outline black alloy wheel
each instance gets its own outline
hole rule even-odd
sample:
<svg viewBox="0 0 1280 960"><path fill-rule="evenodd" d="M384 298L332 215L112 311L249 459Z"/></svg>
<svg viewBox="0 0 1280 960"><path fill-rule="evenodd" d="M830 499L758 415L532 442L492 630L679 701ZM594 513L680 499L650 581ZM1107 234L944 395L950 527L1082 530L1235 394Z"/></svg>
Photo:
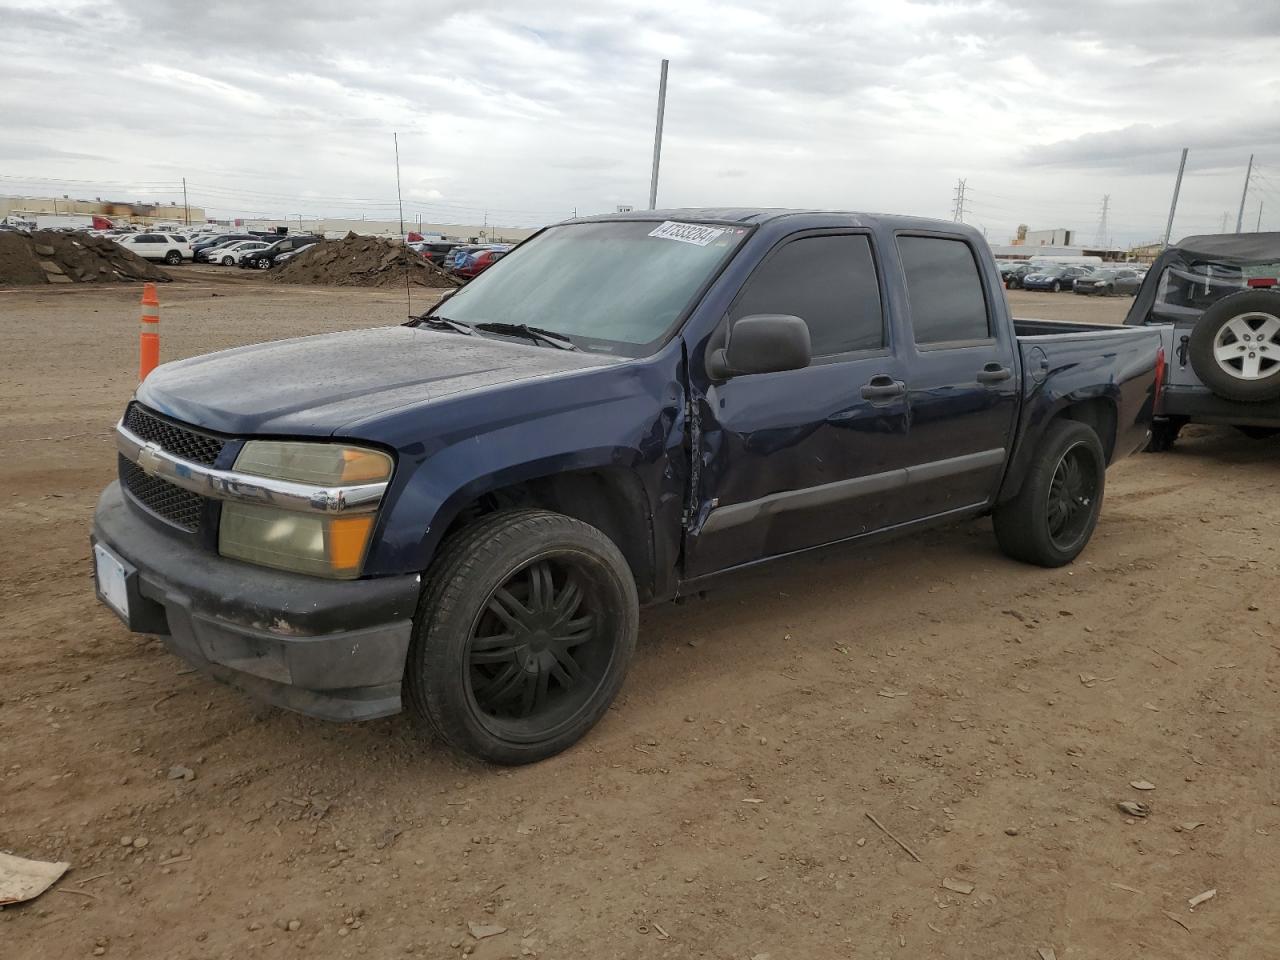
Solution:
<svg viewBox="0 0 1280 960"><path fill-rule="evenodd" d="M1092 526L1094 500L1098 492L1099 465L1093 449L1085 441L1077 441L1062 454L1053 473L1046 503L1047 525L1050 539L1055 546L1064 551L1069 551Z"/></svg>
<svg viewBox="0 0 1280 960"><path fill-rule="evenodd" d="M592 587L589 572L581 570L572 554L553 554L536 560L514 573L492 592L472 629L468 652L468 683L471 697L482 723L496 735L515 740L543 739L590 701L604 680L610 660L608 637L610 616Z"/></svg>

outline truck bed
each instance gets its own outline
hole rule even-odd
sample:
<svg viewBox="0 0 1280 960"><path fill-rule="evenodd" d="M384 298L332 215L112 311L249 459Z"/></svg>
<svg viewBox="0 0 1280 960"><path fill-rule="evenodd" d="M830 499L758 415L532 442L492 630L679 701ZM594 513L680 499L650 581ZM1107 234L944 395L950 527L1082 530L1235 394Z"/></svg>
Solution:
<svg viewBox="0 0 1280 960"><path fill-rule="evenodd" d="M1129 328L1114 324L1063 321L1015 317L1013 320L1016 337L1022 338L1068 334L1095 334L1111 332L1121 333Z"/></svg>

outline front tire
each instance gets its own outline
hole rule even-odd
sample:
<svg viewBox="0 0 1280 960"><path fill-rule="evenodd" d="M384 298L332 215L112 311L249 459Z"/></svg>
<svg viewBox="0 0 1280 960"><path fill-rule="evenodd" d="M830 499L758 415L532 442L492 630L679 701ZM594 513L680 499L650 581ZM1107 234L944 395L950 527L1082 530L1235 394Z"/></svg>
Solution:
<svg viewBox="0 0 1280 960"><path fill-rule="evenodd" d="M222 264L225 266L230 266L234 265L235 261L233 257L229 256L222 257Z"/></svg>
<svg viewBox="0 0 1280 960"><path fill-rule="evenodd" d="M539 761L567 749L589 731L607 711L623 682L638 633L638 602L633 574L617 546L596 528L562 514L528 509L495 513L462 530L446 544L428 572L406 667L406 687L411 707L452 748L485 761L513 765Z"/></svg>
<svg viewBox="0 0 1280 960"><path fill-rule="evenodd" d="M1057 293L1061 291L1062 287L1061 283L1055 280L1052 285L1051 290L1052 292Z"/></svg>
<svg viewBox="0 0 1280 960"><path fill-rule="evenodd" d="M1105 483L1105 454L1097 434L1083 422L1061 419L1050 424L1036 451L1034 463L1017 496L995 509L994 525L998 543L1005 554L1020 561L1047 567L1058 567L1073 561L1088 543L1100 514Z"/></svg>
<svg viewBox="0 0 1280 960"><path fill-rule="evenodd" d="M270 268L273 262L266 258L261 258L255 262L255 266L259 269L265 270Z"/></svg>

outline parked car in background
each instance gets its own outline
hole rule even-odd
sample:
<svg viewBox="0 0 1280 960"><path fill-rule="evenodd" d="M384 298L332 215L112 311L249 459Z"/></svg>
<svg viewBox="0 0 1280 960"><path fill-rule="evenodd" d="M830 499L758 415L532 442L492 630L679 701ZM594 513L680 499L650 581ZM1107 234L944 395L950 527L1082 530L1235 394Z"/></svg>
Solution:
<svg viewBox="0 0 1280 960"><path fill-rule="evenodd" d="M1000 549L1022 562L1059 568L1086 549L1103 505L1106 467L1147 443L1160 337L1142 328L1012 319L984 236L965 224L881 215L723 208L622 214L550 226L411 323L262 344L161 365L142 382L116 429L118 476L97 502L92 534L98 596L134 631L155 634L195 668L275 705L341 722L387 716L409 705L451 747L494 763L529 763L565 750L602 719L620 689L635 647L641 605L697 593L722 575L839 542L853 544L990 514ZM959 576L990 565L973 556ZM188 697L183 724L200 722Z"/></svg>
<svg viewBox="0 0 1280 960"><path fill-rule="evenodd" d="M447 270L452 271L457 264L459 259L474 251L484 249L482 246L474 244L460 244L446 254L441 265Z"/></svg>
<svg viewBox="0 0 1280 960"><path fill-rule="evenodd" d="M997 262L997 268L1002 280L1006 280L1010 275L1027 265L1026 261L1016 260L1002 260Z"/></svg>
<svg viewBox="0 0 1280 960"><path fill-rule="evenodd" d="M1151 451L1171 449L1184 425L1191 422L1231 425L1255 440L1280 436L1280 232L1191 236L1166 249L1151 267L1124 323L1159 330L1170 366L1157 391Z"/></svg>
<svg viewBox="0 0 1280 960"><path fill-rule="evenodd" d="M513 248L509 245L487 247L471 251L456 259L452 271L455 275L466 278L475 277L486 270L505 256Z"/></svg>
<svg viewBox="0 0 1280 960"><path fill-rule="evenodd" d="M1122 295L1135 296L1141 284L1141 280L1136 270L1129 268L1103 268L1085 276L1079 277L1074 281L1074 293L1082 295Z"/></svg>
<svg viewBox="0 0 1280 960"><path fill-rule="evenodd" d="M1044 268L1042 264L1032 264L1026 261L1016 263L1007 270L1002 271L1001 275L1007 289L1021 289L1023 280L1027 274Z"/></svg>
<svg viewBox="0 0 1280 960"><path fill-rule="evenodd" d="M264 248L250 252L240 259L239 264L243 268L268 269L273 266L278 256L285 253L294 252L318 242L321 238L317 236L305 235L288 236L268 245Z"/></svg>
<svg viewBox="0 0 1280 960"><path fill-rule="evenodd" d="M238 241L258 240L262 238L246 232L237 233L222 233L204 237L194 241L192 245L193 259L197 262L207 262L208 258L204 255L209 249Z"/></svg>
<svg viewBox="0 0 1280 960"><path fill-rule="evenodd" d="M416 251L424 258L438 265L442 265L451 252L461 246L460 242L452 241L434 241L424 240L409 243L410 248Z"/></svg>
<svg viewBox="0 0 1280 960"><path fill-rule="evenodd" d="M1023 289L1057 292L1065 289L1071 290L1076 279L1089 275L1093 269L1082 266L1070 266L1054 265L1046 267L1041 265L1023 276L1022 285Z"/></svg>
<svg viewBox="0 0 1280 960"><path fill-rule="evenodd" d="M301 247L278 254L275 259L275 265L280 265L292 259L309 249L310 245L306 245Z"/></svg>
<svg viewBox="0 0 1280 960"><path fill-rule="evenodd" d="M261 240L245 240L232 242L211 250L207 254L210 262L230 266L240 264L243 257L251 253L265 250L270 244Z"/></svg>
<svg viewBox="0 0 1280 960"><path fill-rule="evenodd" d="M165 233L150 232L118 237L114 242L144 259L161 261L174 266L192 258L192 251L188 238L184 235Z"/></svg>

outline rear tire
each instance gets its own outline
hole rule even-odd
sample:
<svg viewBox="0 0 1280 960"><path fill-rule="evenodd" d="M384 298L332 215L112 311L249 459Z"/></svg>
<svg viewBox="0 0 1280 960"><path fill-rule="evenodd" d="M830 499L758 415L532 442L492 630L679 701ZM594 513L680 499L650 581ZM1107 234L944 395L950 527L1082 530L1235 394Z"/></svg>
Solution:
<svg viewBox="0 0 1280 960"><path fill-rule="evenodd" d="M461 531L446 544L428 572L409 653L405 683L411 708L452 748L485 761L512 765L540 761L570 747L598 722L610 706L623 682L638 633L638 602L633 575L617 546L596 528L562 514L528 509L493 513Z"/></svg>
<svg viewBox="0 0 1280 960"><path fill-rule="evenodd" d="M1051 292L1057 293L1061 291L1062 287L1061 283L1055 280L1051 287Z"/></svg>
<svg viewBox="0 0 1280 960"><path fill-rule="evenodd" d="M228 266L234 265L235 261L233 257L229 256L224 256L221 261L223 265Z"/></svg>
<svg viewBox="0 0 1280 960"><path fill-rule="evenodd" d="M1086 424L1061 418L1050 423L1035 453L1035 460L1017 496L995 509L994 525L998 543L1005 554L1020 561L1047 567L1057 567L1072 562L1088 543L1100 514L1105 484L1105 454L1097 434Z"/></svg>
<svg viewBox="0 0 1280 960"><path fill-rule="evenodd" d="M1186 422L1184 418L1161 418L1153 421L1151 437L1146 448L1147 452L1157 453L1170 451L1176 442L1181 430Z"/></svg>
<svg viewBox="0 0 1280 960"><path fill-rule="evenodd" d="M167 252L164 258L164 262L169 265L177 265L181 263L183 258L180 252L172 249L171 251Z"/></svg>
<svg viewBox="0 0 1280 960"><path fill-rule="evenodd" d="M255 266L259 269L265 270L270 268L272 265L272 261L266 258L261 258L255 262Z"/></svg>
<svg viewBox="0 0 1280 960"><path fill-rule="evenodd" d="M1252 290L1229 295L1206 309L1194 327L1189 343L1189 354L1192 367L1199 378L1213 393L1226 399L1248 402L1262 402L1280 398L1280 294L1263 290Z"/></svg>

